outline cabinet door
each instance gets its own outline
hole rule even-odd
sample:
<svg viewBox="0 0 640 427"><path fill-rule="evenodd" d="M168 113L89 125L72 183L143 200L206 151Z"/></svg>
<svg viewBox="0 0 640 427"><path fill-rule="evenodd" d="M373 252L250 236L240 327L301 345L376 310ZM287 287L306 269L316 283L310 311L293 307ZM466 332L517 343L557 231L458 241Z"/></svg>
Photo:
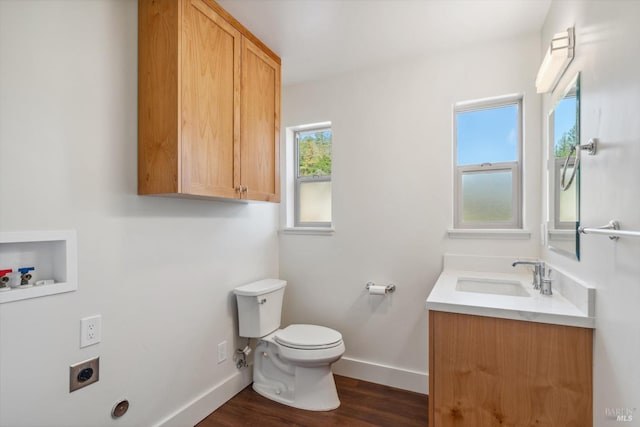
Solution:
<svg viewBox="0 0 640 427"><path fill-rule="evenodd" d="M280 202L279 160L280 86L280 65L248 39L243 37L242 46L241 140L241 185L249 189L242 197L253 200Z"/></svg>
<svg viewBox="0 0 640 427"><path fill-rule="evenodd" d="M592 329L434 311L430 311L429 423L435 427L464 426L536 426L543 427L574 426L587 427L592 425Z"/></svg>
<svg viewBox="0 0 640 427"><path fill-rule="evenodd" d="M240 196L236 189L240 184L240 168L239 147L241 34L206 4L201 0L185 0L183 4L183 21L181 51L181 162L180 167L181 193L199 196L209 196L233 198Z"/></svg>

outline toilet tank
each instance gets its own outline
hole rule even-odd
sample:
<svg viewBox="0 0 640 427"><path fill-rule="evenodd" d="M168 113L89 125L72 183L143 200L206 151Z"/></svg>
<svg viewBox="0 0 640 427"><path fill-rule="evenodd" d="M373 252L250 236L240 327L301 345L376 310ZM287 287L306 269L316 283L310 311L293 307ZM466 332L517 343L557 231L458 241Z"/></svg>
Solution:
<svg viewBox="0 0 640 427"><path fill-rule="evenodd" d="M234 289L237 300L239 327L239 336L249 338L257 338L265 336L279 328L281 323L281 315L283 298L286 281L277 279L265 279L238 287Z"/></svg>

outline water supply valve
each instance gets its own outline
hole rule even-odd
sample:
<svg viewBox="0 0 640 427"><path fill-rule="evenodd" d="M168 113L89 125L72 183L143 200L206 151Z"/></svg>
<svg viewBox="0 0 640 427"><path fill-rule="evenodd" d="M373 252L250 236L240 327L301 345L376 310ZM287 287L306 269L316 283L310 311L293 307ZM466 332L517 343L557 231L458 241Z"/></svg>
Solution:
<svg viewBox="0 0 640 427"><path fill-rule="evenodd" d="M236 350L237 360L236 366L238 369L249 366L246 360L247 356L252 352L251 346L247 345L242 349L238 349Z"/></svg>
<svg viewBox="0 0 640 427"><path fill-rule="evenodd" d="M10 280L10 276L9 278L8 273L10 273L14 270L10 269L3 269L5 270L0 270L0 289L7 289L9 288L8 283Z"/></svg>
<svg viewBox="0 0 640 427"><path fill-rule="evenodd" d="M35 267L22 267L24 268L19 268L18 271L20 273L21 277L21 281L20 285L23 286L29 285L29 282L32 278L32 274L28 273L31 271L35 271Z"/></svg>

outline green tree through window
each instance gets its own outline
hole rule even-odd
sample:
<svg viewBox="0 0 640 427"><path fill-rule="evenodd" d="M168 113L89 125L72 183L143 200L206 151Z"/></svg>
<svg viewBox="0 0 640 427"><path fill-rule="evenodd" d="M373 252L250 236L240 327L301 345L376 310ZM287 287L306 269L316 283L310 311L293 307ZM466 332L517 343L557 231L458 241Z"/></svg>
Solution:
<svg viewBox="0 0 640 427"><path fill-rule="evenodd" d="M565 158L569 153L571 149L576 143L576 124L574 124L572 128L565 132L555 144L555 158Z"/></svg>
<svg viewBox="0 0 640 427"><path fill-rule="evenodd" d="M331 130L318 131L299 133L299 146L298 150L299 156L299 176L324 176L331 175L332 164L331 157L332 139Z"/></svg>

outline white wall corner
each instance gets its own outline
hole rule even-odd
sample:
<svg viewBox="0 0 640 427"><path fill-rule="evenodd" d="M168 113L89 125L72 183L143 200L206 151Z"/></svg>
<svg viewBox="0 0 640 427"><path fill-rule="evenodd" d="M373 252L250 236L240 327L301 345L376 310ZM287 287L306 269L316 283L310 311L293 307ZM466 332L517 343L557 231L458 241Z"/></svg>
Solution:
<svg viewBox="0 0 640 427"><path fill-rule="evenodd" d="M189 425L195 425L221 406L242 390L252 383L252 376L251 369L245 369L235 373L217 384L155 425L157 427L181 427Z"/></svg>
<svg viewBox="0 0 640 427"><path fill-rule="evenodd" d="M423 394L428 394L428 373L399 368L347 357L343 357L331 367L336 375L341 375L387 386L415 392Z"/></svg>

